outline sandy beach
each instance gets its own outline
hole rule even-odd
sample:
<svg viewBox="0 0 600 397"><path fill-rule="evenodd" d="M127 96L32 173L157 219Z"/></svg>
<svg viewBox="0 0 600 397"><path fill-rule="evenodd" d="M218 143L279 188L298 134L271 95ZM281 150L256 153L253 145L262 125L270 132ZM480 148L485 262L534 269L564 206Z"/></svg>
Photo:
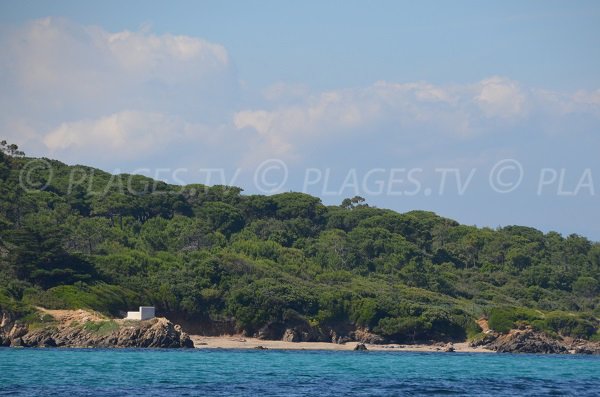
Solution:
<svg viewBox="0 0 600 397"><path fill-rule="evenodd" d="M350 342L343 344L339 344L324 342L291 342L271 340L263 340L255 338L250 338L237 335L212 337L196 335L190 335L196 348L205 349L255 349L260 346L264 348L278 350L332 350L339 351L346 350L350 351L355 349L357 342ZM385 345L365 344L368 350L377 351L400 351L423 352L443 352L446 346L445 344L389 344ZM454 352L468 352L493 353L493 351L481 348L474 348L469 346L467 342L453 344Z"/></svg>

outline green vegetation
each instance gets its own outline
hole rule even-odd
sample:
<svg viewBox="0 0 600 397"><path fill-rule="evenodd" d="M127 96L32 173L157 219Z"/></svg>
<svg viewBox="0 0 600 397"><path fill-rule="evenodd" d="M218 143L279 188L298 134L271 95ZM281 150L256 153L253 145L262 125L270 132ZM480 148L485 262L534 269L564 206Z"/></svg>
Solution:
<svg viewBox="0 0 600 397"><path fill-rule="evenodd" d="M198 323L232 319L238 328L252 335L267 326L278 330L281 326L304 324L323 330L352 326L365 328L395 340L458 339L475 336L481 331L474 320L486 314L492 327L502 332L525 323L550 333L597 339L600 313L600 245L578 235L563 236L516 225L494 229L462 225L430 212L414 211L402 214L369 206L360 197L344 200L341 206L324 206L319 199L302 193L284 193L271 196L243 195L240 188L202 185L176 186L133 175L112 175L84 166L69 166L53 160L36 161L40 167L28 169L31 159L23 156L16 147L4 144L0 156L0 308L25 315L34 304L51 308L90 308L113 316L142 304L154 304L159 312Z"/></svg>
<svg viewBox="0 0 600 397"><path fill-rule="evenodd" d="M507 332L511 329L523 326L531 326L536 329L552 335L568 335L580 338L588 339L593 337L597 330L597 319L588 314L582 313L569 313L560 311L544 312L524 308L506 307L502 308L493 308L490 313L489 324L492 329L501 332Z"/></svg>
<svg viewBox="0 0 600 397"><path fill-rule="evenodd" d="M108 320L106 321L98 321L96 322L92 321L88 321L83 324L83 329L89 332L100 335L107 335L119 329L119 325L114 321Z"/></svg>
<svg viewBox="0 0 600 397"><path fill-rule="evenodd" d="M52 316L47 314L41 313L35 311L31 311L20 319L26 324L27 324L29 329L32 330L40 328L44 328L49 326L53 326L57 323Z"/></svg>

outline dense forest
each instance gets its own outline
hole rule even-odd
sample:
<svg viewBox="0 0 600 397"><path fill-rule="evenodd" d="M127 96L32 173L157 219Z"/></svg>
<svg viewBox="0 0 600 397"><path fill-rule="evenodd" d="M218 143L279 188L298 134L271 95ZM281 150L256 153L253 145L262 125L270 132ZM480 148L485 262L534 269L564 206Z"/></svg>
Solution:
<svg viewBox="0 0 600 397"><path fill-rule="evenodd" d="M243 194L240 188L227 186L171 185L135 175L114 175L84 166L68 166L56 160L27 158L16 146L3 143L0 155L0 308L26 317L36 305L51 308L89 308L116 316L139 305L155 305L161 314L193 324L232 324L235 330L251 335L268 331L273 338L290 325L310 328L314 331L364 329L391 340L459 340L474 336L481 331L474 320L486 315L492 327L500 331L525 323L550 333L599 340L600 294L600 244L578 235L563 236L555 232L543 233L530 227L510 226L494 229L468 226L423 210L400 213L370 206L360 197L345 200L338 206L324 206L318 197L292 192L268 196Z"/></svg>

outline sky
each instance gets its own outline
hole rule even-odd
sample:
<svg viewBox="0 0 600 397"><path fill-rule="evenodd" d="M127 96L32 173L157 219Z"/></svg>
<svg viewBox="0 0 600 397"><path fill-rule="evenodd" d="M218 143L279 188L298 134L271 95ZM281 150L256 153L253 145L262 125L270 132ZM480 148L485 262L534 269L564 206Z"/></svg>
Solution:
<svg viewBox="0 0 600 397"><path fill-rule="evenodd" d="M493 227L517 224L600 239L600 4L596 1L376 1L170 1L1 1L0 9L0 136L19 145L28 155L55 158L70 164L87 164L112 172L139 173L176 183L224 184L241 186L246 193L270 194L285 191L301 191L321 197L325 204L339 204L344 197L363 196L369 204L402 212L417 209L432 211L463 223Z"/></svg>

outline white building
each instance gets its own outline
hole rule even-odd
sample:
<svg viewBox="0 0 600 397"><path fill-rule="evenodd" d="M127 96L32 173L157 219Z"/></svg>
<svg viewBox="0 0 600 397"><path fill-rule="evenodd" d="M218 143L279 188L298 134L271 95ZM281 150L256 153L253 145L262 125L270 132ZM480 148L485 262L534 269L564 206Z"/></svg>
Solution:
<svg viewBox="0 0 600 397"><path fill-rule="evenodd" d="M125 319L130 320L146 320L151 319L155 317L155 307L151 306L140 306L138 311L128 311Z"/></svg>

